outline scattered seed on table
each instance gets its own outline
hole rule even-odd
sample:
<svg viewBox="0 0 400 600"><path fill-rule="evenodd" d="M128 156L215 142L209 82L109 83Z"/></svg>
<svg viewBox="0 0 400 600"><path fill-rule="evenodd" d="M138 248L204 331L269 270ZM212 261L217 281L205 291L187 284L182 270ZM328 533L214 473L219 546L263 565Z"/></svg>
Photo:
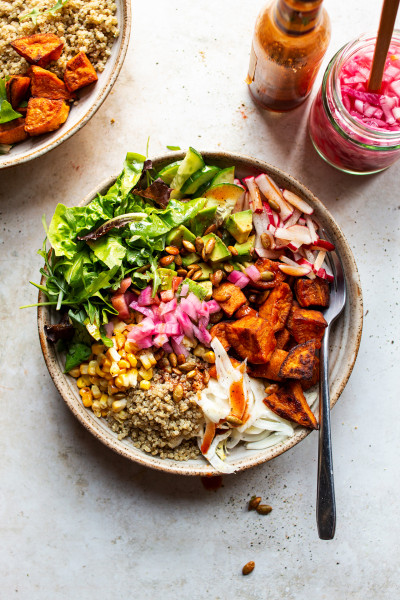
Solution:
<svg viewBox="0 0 400 600"><path fill-rule="evenodd" d="M252 496L248 504L248 510L256 510L261 501L261 497L256 496Z"/></svg>
<svg viewBox="0 0 400 600"><path fill-rule="evenodd" d="M255 566L255 562L254 561L250 561L244 565L242 569L242 574L246 576L247 575L248 575L254 570Z"/></svg>
<svg viewBox="0 0 400 600"><path fill-rule="evenodd" d="M259 504L256 509L257 513L261 515L266 515L268 514L272 511L272 507L270 505L260 504Z"/></svg>

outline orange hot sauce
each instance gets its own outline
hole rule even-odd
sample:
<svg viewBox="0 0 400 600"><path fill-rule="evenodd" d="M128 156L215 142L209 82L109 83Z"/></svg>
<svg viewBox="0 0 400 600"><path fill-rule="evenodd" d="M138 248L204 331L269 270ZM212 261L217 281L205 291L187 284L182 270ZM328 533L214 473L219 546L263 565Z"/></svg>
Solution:
<svg viewBox="0 0 400 600"><path fill-rule="evenodd" d="M330 40L330 22L328 14L322 6L322 0L275 0L260 13L256 22L250 59L249 72L246 80L254 100L264 108L279 112L291 110L299 105L306 99L310 92Z"/></svg>

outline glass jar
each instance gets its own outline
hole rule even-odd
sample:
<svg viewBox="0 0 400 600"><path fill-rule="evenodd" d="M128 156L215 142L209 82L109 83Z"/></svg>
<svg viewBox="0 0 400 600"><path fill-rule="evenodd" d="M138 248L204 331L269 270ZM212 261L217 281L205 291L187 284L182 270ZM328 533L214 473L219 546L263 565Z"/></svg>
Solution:
<svg viewBox="0 0 400 600"><path fill-rule="evenodd" d="M339 78L342 67L346 61L360 51L366 52L374 49L376 38L376 34L364 34L355 40L350 42L337 52L330 62L325 72L322 85L311 107L308 124L309 132L314 147L320 156L332 166L344 172L355 174L371 174L379 172L391 166L400 156L400 123L398 131L392 131L373 129L362 123L351 115L346 109L342 101ZM392 38L391 47L400 56L400 31L395 30Z"/></svg>

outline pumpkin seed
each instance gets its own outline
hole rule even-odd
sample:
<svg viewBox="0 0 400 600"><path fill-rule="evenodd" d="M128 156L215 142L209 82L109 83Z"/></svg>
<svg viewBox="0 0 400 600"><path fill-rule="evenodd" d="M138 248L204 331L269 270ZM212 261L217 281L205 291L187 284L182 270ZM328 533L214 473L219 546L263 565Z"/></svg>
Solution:
<svg viewBox="0 0 400 600"><path fill-rule="evenodd" d="M234 246L230 245L229 247L228 245L228 249L233 256L237 256L238 255L238 251Z"/></svg>
<svg viewBox="0 0 400 600"><path fill-rule="evenodd" d="M174 388L173 393L173 398L175 402L178 402L183 398L184 390L181 384L179 384Z"/></svg>
<svg viewBox="0 0 400 600"><path fill-rule="evenodd" d="M260 237L261 242L262 246L266 249L270 249L271 247L271 242L270 238L266 233L262 233Z"/></svg>
<svg viewBox="0 0 400 600"><path fill-rule="evenodd" d="M183 269L178 269L177 271L177 275L181 277L186 277L188 272L186 271L188 270L181 268Z"/></svg>
<svg viewBox="0 0 400 600"><path fill-rule="evenodd" d="M256 510L261 501L261 497L256 496L252 496L248 504L248 510Z"/></svg>
<svg viewBox="0 0 400 600"><path fill-rule="evenodd" d="M174 256L171 255L167 255L167 256L162 257L159 262L159 263L162 267L166 267L170 265L174 260Z"/></svg>
<svg viewBox="0 0 400 600"><path fill-rule="evenodd" d="M226 417L226 421L230 424L235 426L239 426L243 425L243 421L239 418L234 415L229 415Z"/></svg>
<svg viewBox="0 0 400 600"><path fill-rule="evenodd" d="M279 213L280 213L281 209L280 207L274 200L267 198L267 201L271 209Z"/></svg>
<svg viewBox="0 0 400 600"><path fill-rule="evenodd" d="M165 251L169 254L175 256L179 254L179 250L177 247L173 246L167 246L166 248L165 246Z"/></svg>
<svg viewBox="0 0 400 600"><path fill-rule="evenodd" d="M263 281L271 281L273 280L275 276L273 272L269 271L263 271L261 274L260 279Z"/></svg>
<svg viewBox="0 0 400 600"><path fill-rule="evenodd" d="M196 250L199 254L201 253L204 246L204 242L202 238L201 237L197 237L195 241L195 244Z"/></svg>
<svg viewBox="0 0 400 600"><path fill-rule="evenodd" d="M217 227L215 223L213 224L212 224L205 230L204 235L209 235L207 234L212 233L216 231Z"/></svg>
<svg viewBox="0 0 400 600"><path fill-rule="evenodd" d="M265 515L269 514L272 510L272 507L269 505L263 504L259 504L256 509L257 513L258 513L261 515Z"/></svg>
<svg viewBox="0 0 400 600"><path fill-rule="evenodd" d="M255 563L254 561L250 561L244 565L242 569L242 574L246 576L247 575L251 573L254 569L255 567Z"/></svg>
<svg viewBox="0 0 400 600"><path fill-rule="evenodd" d="M182 240L182 244L185 249L189 252L192 253L196 252L196 249L194 245L190 242L186 240Z"/></svg>

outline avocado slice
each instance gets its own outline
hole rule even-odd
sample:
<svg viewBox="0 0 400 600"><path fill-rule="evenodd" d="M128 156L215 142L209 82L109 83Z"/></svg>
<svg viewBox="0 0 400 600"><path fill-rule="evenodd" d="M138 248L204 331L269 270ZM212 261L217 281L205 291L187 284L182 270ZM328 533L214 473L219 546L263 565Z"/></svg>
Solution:
<svg viewBox="0 0 400 600"><path fill-rule="evenodd" d="M215 239L215 245L209 259L212 264L216 264L225 260L231 258L231 254L228 249L224 243L219 237L212 233L202 237L205 246L209 240L213 238Z"/></svg>
<svg viewBox="0 0 400 600"><path fill-rule="evenodd" d="M212 282L208 280L209 281L198 281L197 283L198 287L202 288L206 294L203 299L207 301L211 299L212 297Z"/></svg>
<svg viewBox="0 0 400 600"><path fill-rule="evenodd" d="M163 291L171 289L172 285L172 279L176 274L174 270L167 268L159 268L158 267L157 272L161 280L160 289Z"/></svg>
<svg viewBox="0 0 400 600"><path fill-rule="evenodd" d="M217 204L207 204L204 208L197 213L196 217L192 219L190 224L192 232L196 236L202 236L209 225L211 225L214 219L217 209Z"/></svg>
<svg viewBox="0 0 400 600"><path fill-rule="evenodd" d="M242 244L246 242L251 232L253 226L252 217L252 210L246 210L230 215L226 221L225 226L228 232L234 237L238 244Z"/></svg>
<svg viewBox="0 0 400 600"><path fill-rule="evenodd" d="M200 300L204 300L206 297L208 293L208 289L203 284L208 282L203 282L201 283L195 282L189 279L185 279L182 283L181 286L187 284L189 287L189 293L191 292L195 294ZM211 282L209 282L211 286L211 293L212 291L212 286ZM181 288L180 286L179 291Z"/></svg>
<svg viewBox="0 0 400 600"><path fill-rule="evenodd" d="M181 226L176 227L169 232L166 237L166 245L172 245L181 248L183 239L193 243L197 237L183 225L179 225Z"/></svg>
<svg viewBox="0 0 400 600"><path fill-rule="evenodd" d="M208 280L210 276L213 272L213 269L203 262L199 263L198 264L198 265L201 269L202 274L197 281L204 281Z"/></svg>
<svg viewBox="0 0 400 600"><path fill-rule="evenodd" d="M201 260L201 258L198 254L194 253L191 253L186 255L182 256L182 264L185 268L189 266L190 265L197 263Z"/></svg>
<svg viewBox="0 0 400 600"><path fill-rule="evenodd" d="M254 235L249 237L247 241L241 244L237 243L233 246L238 252L237 258L249 260L251 257L251 250L253 249L255 241L255 237Z"/></svg>

